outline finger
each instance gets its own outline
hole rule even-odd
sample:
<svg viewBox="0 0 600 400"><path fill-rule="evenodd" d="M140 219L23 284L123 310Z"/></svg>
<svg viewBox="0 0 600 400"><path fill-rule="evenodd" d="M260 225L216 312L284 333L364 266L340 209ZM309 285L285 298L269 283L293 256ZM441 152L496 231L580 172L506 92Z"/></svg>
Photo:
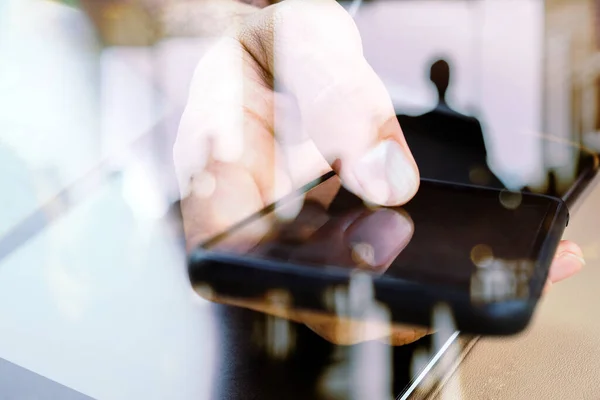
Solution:
<svg viewBox="0 0 600 400"><path fill-rule="evenodd" d="M174 159L182 200L182 213L188 249L192 249L204 240L227 229L291 191L291 183L284 168L279 165L277 145L273 137L273 92L260 83L247 52L240 48L240 43L232 39L223 39L202 59L197 68L191 85L189 101L181 121L174 149ZM247 246L258 241L264 226L259 229L244 229L245 234L253 232L258 235L253 239L238 232L227 240L240 240ZM211 196L205 193L207 187L217 188Z"/></svg>
<svg viewBox="0 0 600 400"><path fill-rule="evenodd" d="M290 185L278 163L278 149L273 137L273 111L275 94L263 84L250 56L242 47L239 42L231 38L222 38L202 59L198 65L191 84L188 102L180 124L177 140L174 147L174 155L182 198L188 194L190 177L202 170L212 161L233 164L245 169L251 174L266 202L271 202L288 190Z"/></svg>
<svg viewBox="0 0 600 400"><path fill-rule="evenodd" d="M364 265L381 273L385 272L391 264L408 244L412 238L414 231L414 225L408 214L397 210L385 209L380 209L362 216L352 223L344 233L344 241L351 250L353 260L360 265Z"/></svg>
<svg viewBox="0 0 600 400"><path fill-rule="evenodd" d="M378 273L384 273L391 263L406 246L412 238L414 228L411 220L402 214L393 210L382 209L374 211L357 210L348 212L341 216L332 217L320 228L302 243L298 245L295 251L290 255L290 260L301 264L305 263L321 265L334 265L352 268L359 268Z"/></svg>
<svg viewBox="0 0 600 400"><path fill-rule="evenodd" d="M363 320L337 316L333 314L287 307L280 302L274 302L267 299L242 299L220 296L214 293L200 293L201 296L210 301L248 309L278 318L282 318L298 323L303 323L314 332L326 340L336 345L351 345L372 340L378 340L395 346L406 345L432 333L431 329L398 324L390 324L389 322L373 320Z"/></svg>
<svg viewBox="0 0 600 400"><path fill-rule="evenodd" d="M305 320L305 325L322 337L332 343L338 345L352 345L368 341L389 337L392 331L392 327L389 323L381 321L367 321L356 319L338 317L325 315L312 315Z"/></svg>
<svg viewBox="0 0 600 400"><path fill-rule="evenodd" d="M297 261L293 254L297 252L299 246L308 241L317 231L330 222L330 218L326 211L320 203L314 200L308 200L303 203L300 211L295 218L288 222L284 222L280 220L276 221L269 239L263 241L251 251L251 256L262 258L274 258L278 261Z"/></svg>
<svg viewBox="0 0 600 400"><path fill-rule="evenodd" d="M582 250L575 243L568 241L562 241L559 246L555 257L550 268L549 277L550 282L555 283L572 276L581 270L585 264Z"/></svg>
<svg viewBox="0 0 600 400"><path fill-rule="evenodd" d="M320 265L346 265L350 267L368 265L369 269L383 272L381 264L386 268L408 242L412 234L412 223L401 213L391 210L378 210L374 212L348 213L332 218L321 203L314 198L304 203L304 207L295 220L277 230L279 237L260 244L251 251L268 257L271 252L295 262L312 263ZM392 324L388 321L372 317L354 317L341 313L312 311L294 307L293 303L294 299L290 298L287 306L282 307L281 302L272 302L269 293L255 298L238 298L211 293L212 297L209 300L251 309L273 316L287 319L305 324L316 333L334 344L347 345L375 339L389 338L392 344L400 344L407 343L425 334L422 329ZM361 258L357 260L356 249L352 249L353 240L357 240L361 243L377 250L359 254ZM300 246L297 250L288 252L289 243L293 248ZM396 240L382 240L384 236L394 238ZM381 235L382 227L385 234ZM289 257L284 255L290 253Z"/></svg>
<svg viewBox="0 0 600 400"><path fill-rule="evenodd" d="M244 299L222 296L209 291L200 291L199 295L212 302L243 308L262 313L273 317L285 319L298 323L303 323L315 333L331 343L338 345L350 345L372 340L390 337L394 331L389 322L374 320L369 321L338 316L333 314L294 308L280 301L270 301L269 296L259 299ZM415 333L411 332L412 337Z"/></svg>
<svg viewBox="0 0 600 400"><path fill-rule="evenodd" d="M419 183L417 167L404 139L388 94L383 84L363 57L360 36L350 16L334 0L290 0L261 11L239 34L240 41L268 75L274 77L276 89L293 94L298 101L304 129L330 164L340 175L345 186L367 200L384 205L395 205L407 202L417 191Z"/></svg>
<svg viewBox="0 0 600 400"><path fill-rule="evenodd" d="M333 343L339 345L352 345L367 341L376 340L394 346L400 346L409 344L416 341L429 334L434 333L431 329L415 326L379 321L374 321L345 318L333 318L326 315L316 315L306 319L305 324L312 330L320 336Z"/></svg>
<svg viewBox="0 0 600 400"><path fill-rule="evenodd" d="M256 184L250 174L244 169L231 164L219 163L212 163L203 171L193 176L190 186L190 192L181 202L181 209L187 249L190 251L208 239L224 231L233 225L247 218L264 207L264 202ZM235 230L227 241L220 244L224 247L235 247L242 246L241 250L250 249L269 230L268 220L261 219L259 223L250 224L241 229ZM240 195L243 195L243 201L240 201Z"/></svg>
<svg viewBox="0 0 600 400"><path fill-rule="evenodd" d="M435 332L431 329L423 327L406 325L394 324L391 329L391 332L389 336L378 339L382 342L394 346L400 346L409 344L414 342L430 334Z"/></svg>
<svg viewBox="0 0 600 400"><path fill-rule="evenodd" d="M200 290L197 294L209 301L248 309L278 318L286 319L294 322L306 324L311 330L332 343L340 345L347 345L389 336L391 331L389 324L382 321L367 321L338 316L334 314L297 308L293 307L286 295L279 292L268 293L260 298L238 298L227 296L222 296L210 290Z"/></svg>

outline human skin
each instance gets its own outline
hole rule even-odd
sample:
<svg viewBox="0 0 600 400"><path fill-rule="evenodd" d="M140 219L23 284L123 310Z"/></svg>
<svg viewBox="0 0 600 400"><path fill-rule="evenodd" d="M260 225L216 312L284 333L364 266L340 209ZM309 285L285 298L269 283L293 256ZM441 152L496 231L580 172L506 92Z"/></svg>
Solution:
<svg viewBox="0 0 600 400"><path fill-rule="evenodd" d="M385 87L363 57L360 36L351 18L334 0L288 0L266 7L265 1L256 1L251 5L229 0L178 2L147 0L146 7L160 22L160 31L168 35L189 34L214 37L214 45L198 64L174 149L174 157L181 193L181 209L188 250L225 230L294 189L333 169L341 178L342 185L368 202L389 206L403 205L418 191L419 180L418 169L407 146ZM365 329L367 322L273 306L268 300L210 298L212 300L249 308L306 324L323 337L339 345L380 338L398 346L413 341L428 333L427 329L379 323L375 329ZM562 240L551 267L547 287L577 273L584 265L582 250L572 242ZM244 238L246 247L257 243L269 227L263 225ZM409 240L412 230L402 230L398 241Z"/></svg>

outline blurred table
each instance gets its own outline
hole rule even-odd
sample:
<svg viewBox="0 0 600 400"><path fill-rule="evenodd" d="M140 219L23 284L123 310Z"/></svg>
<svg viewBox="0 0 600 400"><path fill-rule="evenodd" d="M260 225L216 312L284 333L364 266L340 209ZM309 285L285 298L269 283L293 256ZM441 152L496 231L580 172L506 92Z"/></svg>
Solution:
<svg viewBox="0 0 600 400"><path fill-rule="evenodd" d="M526 332L515 337L498 339L484 338L480 339L451 378L443 391L433 398L514 400L527 399L597 399L600 392L600 382L597 375L600 370L600 319L597 314L600 301L600 216L598 209L600 201L600 175L590 186L586 195L582 198L564 237L581 244L588 264L581 273L573 278L554 286L552 290L543 300L535 315L534 320Z"/></svg>

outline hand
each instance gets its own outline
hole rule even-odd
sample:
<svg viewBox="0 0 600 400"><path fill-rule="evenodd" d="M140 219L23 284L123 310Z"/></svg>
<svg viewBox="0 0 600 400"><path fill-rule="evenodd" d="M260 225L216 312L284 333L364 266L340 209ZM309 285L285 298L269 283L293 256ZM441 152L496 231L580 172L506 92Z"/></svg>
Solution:
<svg viewBox="0 0 600 400"><path fill-rule="evenodd" d="M297 264L330 265L363 269L376 274L383 274L411 240L414 232L414 225L409 215L400 208L368 209L355 209L341 213L331 210L331 204L339 189L339 179L333 177L316 190L310 192L296 218L288 222L280 221L267 239L255 246L244 246L253 256L268 257L273 251L280 256L285 252L286 259ZM354 291L338 293L337 302L329 303L330 313L312 311L296 307L292 304L293 300L285 292L274 290L260 297L228 297L197 287L199 293L211 301L245 308L260 312L272 317L281 318L304 324L322 337L337 345L347 345L374 339L383 340L394 345L400 345L412 342L432 332L435 327L431 329L390 322L385 307L370 301L369 287L356 286ZM558 247L559 254L566 253L556 258L547 285L571 273L573 267L578 268L577 255L578 248L565 241ZM228 237L235 239L217 246L224 250L233 245L239 247L248 238L237 229ZM360 309L368 308L368 312L352 318L352 304L357 304Z"/></svg>
<svg viewBox="0 0 600 400"><path fill-rule="evenodd" d="M252 13L228 35L221 38L199 64L191 86L188 104L183 116L174 150L174 155L181 190L186 236L191 247L213 234L224 230L232 224L264 207L292 189L308 182L333 168L340 176L346 188L373 203L396 205L405 203L416 193L419 183L418 171L396 118L394 108L383 84L362 56L360 37L351 17L333 0L290 0Z"/></svg>
<svg viewBox="0 0 600 400"><path fill-rule="evenodd" d="M198 65L190 90L189 100L181 122L174 153L182 199L181 206L187 245L190 250L208 238L223 231L298 187L332 169L339 175L344 186L368 202L384 205L401 205L410 200L418 190L419 178L417 167L407 146L385 87L363 57L359 33L350 17L334 0L289 0L261 10L241 4L227 35L223 35ZM339 338L340 324L361 324L363 321L345 321L320 315L286 316L314 327L323 336L335 342L354 342L374 338L370 337ZM555 282L576 273L582 266L580 249L575 244L564 242L552 267L550 281ZM390 336L394 344L406 343L428 333L400 327L379 330L378 336ZM244 240L246 244L257 243L269 227L255 226ZM258 305L238 304L276 315L275 310ZM231 13L232 3L224 0L225 8Z"/></svg>
<svg viewBox="0 0 600 400"><path fill-rule="evenodd" d="M355 269L362 269L375 274L383 274L413 238L414 226L409 215L400 208L358 209L342 212L331 211L331 204L340 187L340 179L332 178L321 185L318 190L309 192L301 210L293 220L279 222L266 239L256 246L246 246L247 237L237 229L229 238L234 240L219 243L216 249L231 250L230 246L243 246L251 255L260 257L275 252L280 255L284 252L287 260L300 264L333 265ZM371 339L385 339L396 345L412 342L428 333L429 329L398 324L390 324L386 309L369 298L369 287L363 287L358 283L351 286L350 290L324 293L331 312L318 312L292 306L288 293L274 290L260 297L234 297L220 295L201 285L195 289L204 297L214 302L238 306L304 324L322 337L337 345L348 345Z"/></svg>

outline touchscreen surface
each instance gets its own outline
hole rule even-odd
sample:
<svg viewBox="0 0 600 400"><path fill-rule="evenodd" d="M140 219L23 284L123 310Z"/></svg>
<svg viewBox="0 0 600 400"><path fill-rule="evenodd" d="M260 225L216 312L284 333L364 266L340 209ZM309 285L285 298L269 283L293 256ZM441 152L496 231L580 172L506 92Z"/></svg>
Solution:
<svg viewBox="0 0 600 400"><path fill-rule="evenodd" d="M508 275L526 285L532 273L533 266L557 205L557 200L542 196L455 185L424 180L415 198L403 207L391 208L370 207L341 186L338 178L334 176L308 191L301 210L292 218L282 219L277 212L286 207L286 202L245 225L261 224L269 227L269 231L252 245L248 245L248 235L243 226L206 244L206 248L319 268L334 266L365 269L388 278L411 280L419 283L448 285L460 290L471 290L474 277L493 271Z"/></svg>

